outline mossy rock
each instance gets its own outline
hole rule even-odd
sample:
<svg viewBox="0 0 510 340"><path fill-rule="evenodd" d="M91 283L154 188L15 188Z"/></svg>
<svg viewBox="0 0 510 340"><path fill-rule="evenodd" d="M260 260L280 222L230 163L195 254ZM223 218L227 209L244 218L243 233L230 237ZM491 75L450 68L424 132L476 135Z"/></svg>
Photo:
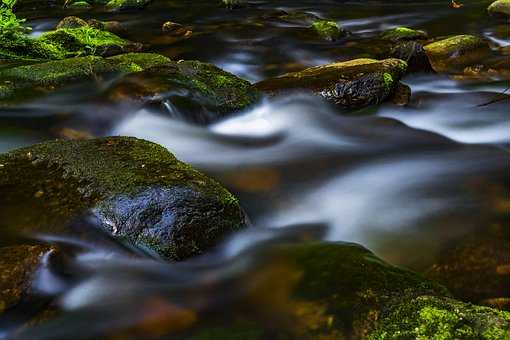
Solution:
<svg viewBox="0 0 510 340"><path fill-rule="evenodd" d="M40 41L61 47L65 52L67 56L91 55L108 56L125 53L133 52L137 52L142 49L142 45L125 40L112 33L94 28L87 25L77 28L65 28L45 33L39 38Z"/></svg>
<svg viewBox="0 0 510 340"><path fill-rule="evenodd" d="M462 71L467 66L475 64L490 54L490 48L488 42L482 38L470 35L458 35L425 45L424 48L429 58L431 65L436 72L447 73L457 73Z"/></svg>
<svg viewBox="0 0 510 340"><path fill-rule="evenodd" d="M66 57L66 52L59 46L55 46L54 44L38 39L34 39L22 33L13 33L13 34L0 35L0 59L13 60L35 61L49 59L62 59Z"/></svg>
<svg viewBox="0 0 510 340"><path fill-rule="evenodd" d="M416 30L405 27L395 27L397 28L390 29L385 31L380 34L380 38L384 40L388 40L394 42L401 41L418 40L427 39L427 35L424 31Z"/></svg>
<svg viewBox="0 0 510 340"><path fill-rule="evenodd" d="M0 70L0 105L10 105L21 99L33 98L53 91L68 84L97 78L98 76L117 73L124 73L137 72L152 66L165 64L171 61L167 58L158 54L142 53L131 53L107 58L94 56L78 57L4 69Z"/></svg>
<svg viewBox="0 0 510 340"><path fill-rule="evenodd" d="M270 95L275 95L291 91L310 91L327 99L338 105L354 108L379 103L387 99L396 87L401 77L406 73L407 63L398 59L375 60L371 59L356 59L348 61L314 67L298 72L290 73L274 78L262 81L254 85L255 88Z"/></svg>
<svg viewBox="0 0 510 340"><path fill-rule="evenodd" d="M106 7L113 10L131 10L142 9L148 5L151 1L152 0L111 0L106 3Z"/></svg>
<svg viewBox="0 0 510 340"><path fill-rule="evenodd" d="M173 62L163 66L153 67L137 74L128 75L122 79L111 89L110 98L123 101L127 99L137 101L141 103L170 101L174 107L185 115L192 122L206 124L232 113L243 109L255 103L259 98L259 93L251 87L250 83L234 75L224 71L211 64L194 61L182 61L180 62Z"/></svg>
<svg viewBox="0 0 510 340"><path fill-rule="evenodd" d="M50 250L49 246L18 244L20 245L16 245L0 247L0 314L6 310L16 305L25 295L29 293L32 276L33 276L41 258L46 252Z"/></svg>
<svg viewBox="0 0 510 340"><path fill-rule="evenodd" d="M89 25L85 20L75 16L69 16L64 18L57 24L56 29L73 29L90 26Z"/></svg>
<svg viewBox="0 0 510 340"><path fill-rule="evenodd" d="M440 334L440 339L503 339L510 326L510 314L485 307L471 305L452 299L445 288L415 273L386 263L361 246L348 243L321 243L317 242L280 246L266 252L266 264L250 272L250 284L255 287L248 298L243 298L243 307L250 311L227 317L228 322L219 322L215 325L199 325L192 336L183 336L183 339L210 339L214 336L226 339L264 339L268 338L283 339L431 339ZM257 304L265 303L262 308Z"/></svg>
<svg viewBox="0 0 510 340"><path fill-rule="evenodd" d="M510 0L498 0L494 2L488 7L488 12L491 16L504 18L506 19L510 18Z"/></svg>
<svg viewBox="0 0 510 340"><path fill-rule="evenodd" d="M221 0L223 6L224 6L229 9L243 8L243 7L247 6L247 0Z"/></svg>
<svg viewBox="0 0 510 340"><path fill-rule="evenodd" d="M202 253L228 234L245 226L244 215L236 198L218 183L179 161L163 147L153 143L129 137L110 137L79 141L52 141L16 150L0 156L0 189L3 194L0 200L0 223L4 230L56 232L71 219L91 208L98 218L100 226L117 238L150 250L167 259L179 260Z"/></svg>
<svg viewBox="0 0 510 340"><path fill-rule="evenodd" d="M510 338L510 313L489 308L468 304L455 300L443 297L429 296L421 296L405 302L382 315L378 327L367 338L372 340L389 339L442 339L447 340L468 339L472 340L479 339L493 340Z"/></svg>
<svg viewBox="0 0 510 340"><path fill-rule="evenodd" d="M68 4L66 4L66 8L72 9L75 10L87 10L92 8L93 6L89 3L85 1L79 1Z"/></svg>
<svg viewBox="0 0 510 340"><path fill-rule="evenodd" d="M322 38L329 41L334 41L339 39L347 34L345 30L340 27L335 21L325 20L316 20L310 27Z"/></svg>

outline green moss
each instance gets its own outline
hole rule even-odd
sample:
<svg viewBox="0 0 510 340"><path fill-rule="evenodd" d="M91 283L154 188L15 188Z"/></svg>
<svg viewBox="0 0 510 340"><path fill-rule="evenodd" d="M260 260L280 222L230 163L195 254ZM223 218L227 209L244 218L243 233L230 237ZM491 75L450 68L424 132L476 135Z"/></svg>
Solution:
<svg viewBox="0 0 510 340"><path fill-rule="evenodd" d="M313 22L312 27L322 38L330 40L335 40L343 36L345 32L340 28L336 22L327 20L320 20Z"/></svg>
<svg viewBox="0 0 510 340"><path fill-rule="evenodd" d="M40 37L40 41L59 46L62 50L66 51L66 55L71 56L80 55L95 54L98 49L102 47L117 46L121 48L131 43L109 32L96 29L89 26L83 26L85 27L73 28L65 28L50 32L45 33Z"/></svg>
<svg viewBox="0 0 510 340"><path fill-rule="evenodd" d="M410 40L426 39L427 37L426 33L422 31L416 30L411 29L406 27L397 27L392 29L384 31L380 34L381 39L393 41Z"/></svg>
<svg viewBox="0 0 510 340"><path fill-rule="evenodd" d="M72 9L83 9L83 10L92 8L92 5L85 1L78 1L67 5L66 7Z"/></svg>
<svg viewBox="0 0 510 340"><path fill-rule="evenodd" d="M383 76L384 82L386 87L389 89L393 87L394 81L392 75L389 73L384 73Z"/></svg>
<svg viewBox="0 0 510 340"><path fill-rule="evenodd" d="M150 67L158 65L163 65L171 61L167 58L158 54L144 53L129 53L108 58L93 56L79 57L53 61L5 69L0 70L0 98L4 105L22 99L29 98L52 91L67 84L78 81L85 81L89 79L93 79L98 76L113 73L126 73L137 72Z"/></svg>
<svg viewBox="0 0 510 340"><path fill-rule="evenodd" d="M106 7L117 10L131 9L135 9L142 8L147 5L150 1L148 0L112 0L107 2Z"/></svg>
<svg viewBox="0 0 510 340"><path fill-rule="evenodd" d="M463 339L510 339L510 313L489 308L471 305L447 298L431 296L421 296L402 303L382 317L381 323L368 339L390 339L399 338L428 339L432 338L444 340Z"/></svg>

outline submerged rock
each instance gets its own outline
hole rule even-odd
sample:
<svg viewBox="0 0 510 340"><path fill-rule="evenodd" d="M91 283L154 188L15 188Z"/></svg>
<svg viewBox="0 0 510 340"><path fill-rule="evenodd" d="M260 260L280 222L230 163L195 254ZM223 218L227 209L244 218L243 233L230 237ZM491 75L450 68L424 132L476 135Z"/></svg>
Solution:
<svg viewBox="0 0 510 340"><path fill-rule="evenodd" d="M143 104L148 102L162 104L179 112L184 118L197 123L208 123L214 120L243 109L256 102L259 97L258 91L252 88L250 83L220 69L213 65L196 61L170 62L163 66L153 67L142 72L124 77L111 89L110 97L117 100L133 99Z"/></svg>
<svg viewBox="0 0 510 340"><path fill-rule="evenodd" d="M16 305L30 289L31 279L38 265L41 257L51 248L47 246L31 245L22 245L5 246L0 248L0 313Z"/></svg>
<svg viewBox="0 0 510 340"><path fill-rule="evenodd" d="M495 17L510 18L510 0L498 0L494 2L488 7L488 13L493 16Z"/></svg>
<svg viewBox="0 0 510 340"><path fill-rule="evenodd" d="M510 309L510 242L501 237L489 236L477 236L469 238L457 243L454 247L443 252L437 262L425 273L428 277L447 286L457 298L479 304L488 304Z"/></svg>
<svg viewBox="0 0 510 340"><path fill-rule="evenodd" d="M425 46L424 47L433 68L436 72L441 72L456 73L463 70L467 66L475 64L480 61L490 53L490 48L488 42L484 39L479 37L468 35L460 35L434 42Z"/></svg>
<svg viewBox="0 0 510 340"><path fill-rule="evenodd" d="M407 68L406 62L398 59L375 60L371 59L358 59L349 61L314 67L302 71L282 75L282 76L262 81L254 85L256 89L272 95L290 91L310 91L327 99L338 105L356 108L379 103L385 100L391 95Z"/></svg>
<svg viewBox="0 0 510 340"><path fill-rule="evenodd" d="M318 20L312 23L311 28L322 38L330 41L334 41L346 35L346 31L341 28L335 21L323 20Z"/></svg>
<svg viewBox="0 0 510 340"><path fill-rule="evenodd" d="M57 231L71 219L86 209L93 208L103 228L117 238L153 251L166 259L179 260L202 253L230 233L245 226L244 215L236 198L216 182L181 162L161 146L135 138L123 137L111 137L77 141L52 141L13 151L0 156L0 190L3 194L0 198L0 224L4 230Z"/></svg>
<svg viewBox="0 0 510 340"><path fill-rule="evenodd" d="M130 53L108 58L104 58L95 56L79 57L23 66L0 70L0 104L7 105L24 98L31 98L51 92L65 85L80 81L84 81L97 78L102 75L117 73L126 73L137 72L152 66L165 64L171 61L167 58L158 54L142 53Z"/></svg>
<svg viewBox="0 0 510 340"><path fill-rule="evenodd" d="M202 328L186 339L209 339L213 334L223 339L233 339L239 336L248 339L280 338L285 339L427 339L439 337L443 339L500 339L510 335L510 313L464 303L451 298L445 288L426 279L418 274L389 265L361 246L344 243L307 243L279 247L270 257L271 263L254 273L250 271L250 286L255 287L248 298L243 301L243 307L250 311L243 317L237 314L225 325ZM276 321L279 328L273 328Z"/></svg>

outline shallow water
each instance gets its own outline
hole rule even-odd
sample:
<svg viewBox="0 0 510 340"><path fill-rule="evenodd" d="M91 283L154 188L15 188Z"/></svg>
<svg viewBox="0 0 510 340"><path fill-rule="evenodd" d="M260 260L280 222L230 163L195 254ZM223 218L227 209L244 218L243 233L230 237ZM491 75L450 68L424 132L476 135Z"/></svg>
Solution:
<svg viewBox="0 0 510 340"><path fill-rule="evenodd" d="M435 74L412 74L402 80L414 91L411 104L406 107L384 104L354 112L340 111L318 98L300 94L264 100L246 111L206 127L187 123L173 110L134 109L105 103L102 96L112 83L79 84L33 102L20 103L16 108L0 108L0 152L56 137L63 126L98 135L129 135L151 140L168 148L180 159L216 178L239 197L253 224L261 229L238 234L207 257L180 264L163 264L150 259L133 259L132 249L121 247L109 241L78 244L72 238L36 235L44 240L70 246L70 263L53 265L50 258L35 283L42 292L56 299L66 312L55 322L26 333L27 340L36 333L40 338L68 338L85 321L92 326L80 336L93 337L106 331L125 329L139 322L139 302L156 296L197 311L234 309L248 276L262 264L271 263L259 252L270 242L318 238L361 243L391 263L420 270L431 264L439 251L452 240L504 219L506 215L494 209L495 193L488 188L500 187L508 181L510 129L509 99L486 105L509 87L509 81L462 81ZM490 37L495 47L510 45L510 32L502 33L501 24L478 14L486 9L488 1L465 1L462 9L452 10L446 1L254 1L249 9L229 11L208 0L156 2L141 12L110 14L92 11L75 13L85 17L119 20L128 25L129 39L151 44L151 49L175 59L194 59L210 62L252 82L310 66L351 58L359 52L352 43L396 26L407 26L425 30L432 36L472 33ZM278 9L306 11L336 20L354 34L334 43L314 40L303 26L264 21L261 16ZM26 13L35 35L50 29L70 11L52 10L45 13ZM160 34L160 26L166 19L192 26L194 35L189 39L174 42ZM6 333L20 322L21 312L1 324ZM124 316L113 319L108 316L119 311ZM68 271L64 276L55 267L63 267Z"/></svg>

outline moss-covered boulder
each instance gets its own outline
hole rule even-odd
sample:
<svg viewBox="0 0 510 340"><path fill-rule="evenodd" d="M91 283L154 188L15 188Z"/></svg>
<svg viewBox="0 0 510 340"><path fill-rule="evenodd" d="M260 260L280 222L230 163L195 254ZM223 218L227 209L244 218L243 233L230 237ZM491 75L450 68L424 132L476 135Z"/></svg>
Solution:
<svg viewBox="0 0 510 340"><path fill-rule="evenodd" d="M112 10L132 10L141 9L147 6L151 1L152 0L111 0L106 3L106 7Z"/></svg>
<svg viewBox="0 0 510 340"><path fill-rule="evenodd" d="M106 56L139 51L142 49L142 44L131 42L121 38L112 33L94 28L87 25L77 28L64 28L42 34L39 40L58 47L65 51L66 56L93 55Z"/></svg>
<svg viewBox="0 0 510 340"><path fill-rule="evenodd" d="M209 327L202 325L185 339L211 339L215 336L224 339L263 339L267 338L286 339L433 339L502 339L509 335L510 313L464 303L451 298L445 288L424 278L420 275L385 263L368 250L358 245L345 243L306 243L279 247L270 253L268 264L250 273L250 284L253 289L248 298L243 299L243 306L248 312L243 315L239 313L231 318L227 317L228 323L219 323Z"/></svg>
<svg viewBox="0 0 510 340"><path fill-rule="evenodd" d="M50 141L0 155L0 190L3 194L0 198L0 226L6 230L29 231L59 231L65 223L91 207L99 220L100 226L117 238L150 250L167 259L178 260L202 253L228 234L245 226L244 215L236 198L220 185L177 159L163 147L146 141L127 137L111 137L78 141Z"/></svg>
<svg viewBox="0 0 510 340"><path fill-rule="evenodd" d="M505 18L510 18L510 0L498 0L494 2L488 7L488 12L491 16Z"/></svg>
<svg viewBox="0 0 510 340"><path fill-rule="evenodd" d="M259 97L258 91L252 88L250 83L234 75L224 71L211 64L194 61L182 61L169 63L163 66L152 67L143 72L126 76L113 86L110 93L110 97L116 100L134 100L142 104L149 103L163 103L170 104L172 108L179 111L184 117L196 123L208 123L232 113L243 109L255 103Z"/></svg>
<svg viewBox="0 0 510 340"><path fill-rule="evenodd" d="M6 310L16 305L30 290L31 280L42 256L51 248L47 246L31 245L16 245L0 247L0 314Z"/></svg>
<svg viewBox="0 0 510 340"><path fill-rule="evenodd" d="M262 81L254 85L256 89L271 95L275 95L291 91L310 91L325 98L338 105L354 108L379 103L385 100L391 95L407 68L406 62L398 59L375 60L371 59L357 59L349 61L314 67L298 72L290 73L274 78Z"/></svg>
<svg viewBox="0 0 510 340"><path fill-rule="evenodd" d="M78 17L74 16L70 16L64 18L57 24L56 29L74 29L89 26L89 24L84 20Z"/></svg>
<svg viewBox="0 0 510 340"><path fill-rule="evenodd" d="M245 7L247 4L247 0L221 0L222 5L229 9L233 9Z"/></svg>
<svg viewBox="0 0 510 340"><path fill-rule="evenodd" d="M338 25L337 22L328 20L318 20L312 23L311 28L322 38L329 41L334 41L339 39L347 34L345 30Z"/></svg>
<svg viewBox="0 0 510 340"><path fill-rule="evenodd" d="M158 54L142 53L131 53L107 58L94 56L78 57L4 69L0 70L0 105L10 105L21 99L33 98L56 90L61 87L72 83L94 79L108 74L137 72L152 66L165 64L171 61L167 58Z"/></svg>
<svg viewBox="0 0 510 340"><path fill-rule="evenodd" d="M411 29L406 27L397 27L382 32L380 35L381 39L390 41L395 42L399 41L420 40L427 39L428 35L424 31Z"/></svg>
<svg viewBox="0 0 510 340"><path fill-rule="evenodd" d="M490 53L490 48L488 42L484 39L479 37L468 35L458 35L431 43L424 46L426 53L435 72L457 73L462 71L467 66L475 64L480 61Z"/></svg>

